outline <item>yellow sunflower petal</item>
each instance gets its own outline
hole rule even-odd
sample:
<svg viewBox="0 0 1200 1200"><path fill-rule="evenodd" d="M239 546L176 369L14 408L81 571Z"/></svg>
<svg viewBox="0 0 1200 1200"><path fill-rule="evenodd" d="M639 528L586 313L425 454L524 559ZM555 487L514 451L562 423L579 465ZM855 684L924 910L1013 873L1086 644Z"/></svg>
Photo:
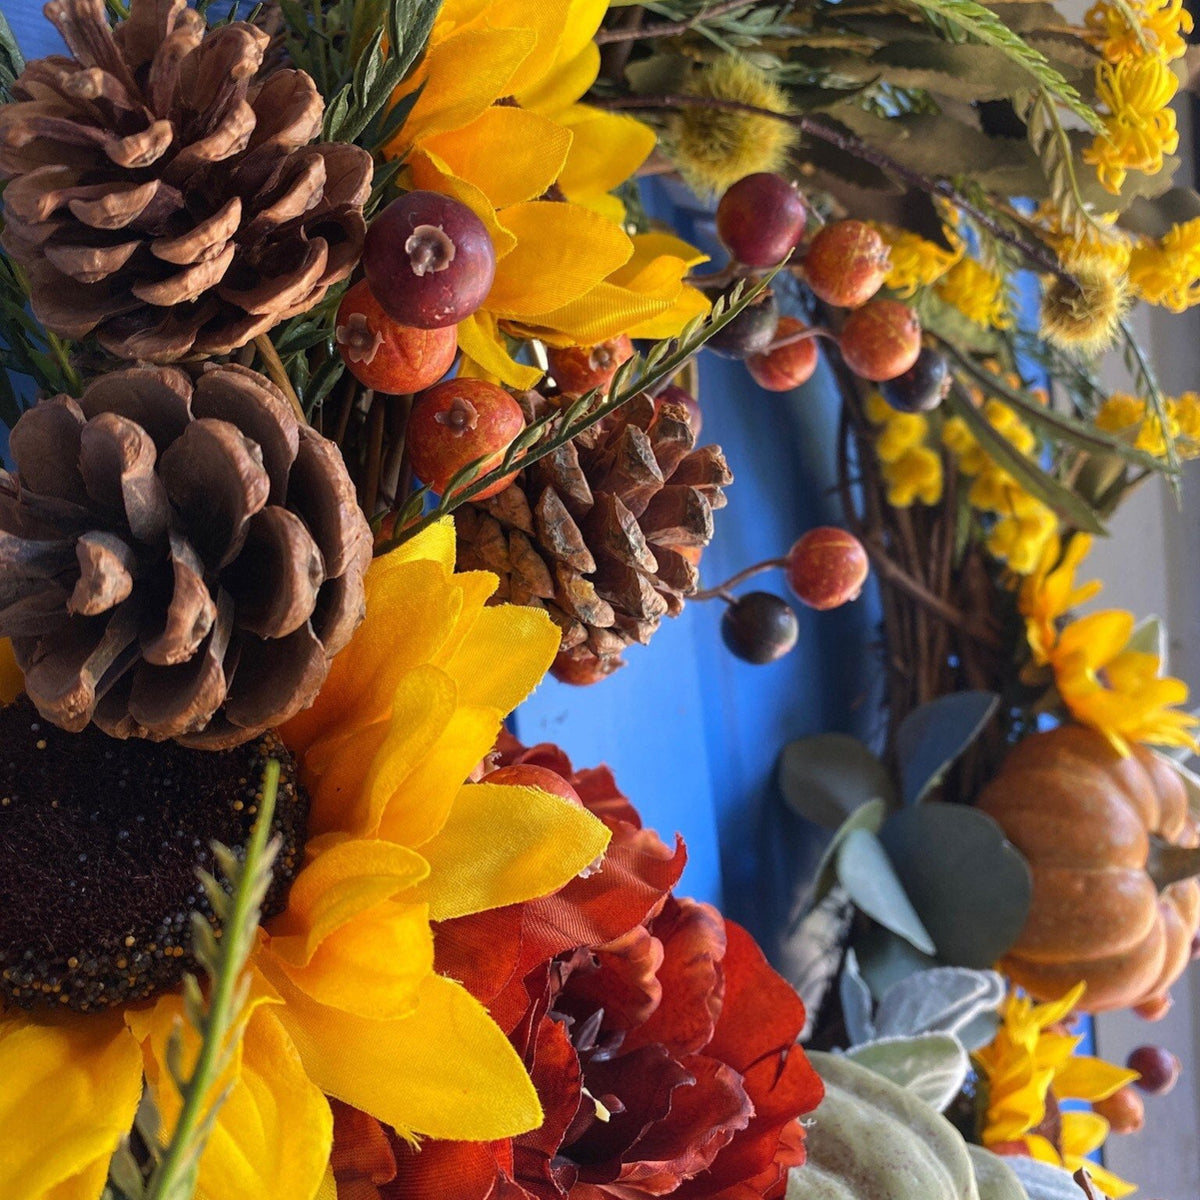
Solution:
<svg viewBox="0 0 1200 1200"><path fill-rule="evenodd" d="M121 1137L130 1130L141 1092L142 1066L139 1048L122 1023L120 1015L91 1014L38 1022L14 1015L0 1022L0 1200L95 1200L104 1186L110 1159Z"/></svg>
<svg viewBox="0 0 1200 1200"><path fill-rule="evenodd" d="M23 674L16 662L11 643L8 639L0 639L0 703L9 704L24 690L24 681Z"/></svg>
<svg viewBox="0 0 1200 1200"><path fill-rule="evenodd" d="M1061 1137L1064 1158L1068 1156L1084 1158L1102 1145L1110 1130L1109 1122L1098 1114L1090 1111L1063 1111L1061 1115Z"/></svg>
<svg viewBox="0 0 1200 1200"><path fill-rule="evenodd" d="M456 177L478 188L497 209L534 199L546 192L559 177L572 149L572 132L541 115L516 107L491 107L469 125L442 134L428 141L423 148L445 163Z"/></svg>
<svg viewBox="0 0 1200 1200"><path fill-rule="evenodd" d="M418 147L413 149L406 162L406 175L413 188L430 190L451 196L469 207L483 222L492 241L497 259L502 261L516 246L516 238L501 221L494 205L482 189L467 181L457 177L447 163L431 151Z"/></svg>
<svg viewBox="0 0 1200 1200"><path fill-rule="evenodd" d="M563 38L569 15L569 8L565 0L491 0L484 11L487 22L494 27L518 27L531 31L536 39L534 50L524 61L509 83L509 93L516 95L537 84L552 66Z"/></svg>
<svg viewBox="0 0 1200 1200"><path fill-rule="evenodd" d="M634 247L622 229L580 205L551 201L533 201L504 208L499 215L505 226L517 237L517 246L497 264L496 278L485 304L487 309L501 318L526 319L556 309L586 292L628 261Z"/></svg>
<svg viewBox="0 0 1200 1200"><path fill-rule="evenodd" d="M280 989L287 1003L279 1012L298 1048L310 1077L328 1094L362 1109L402 1133L463 1140L493 1140L535 1128L542 1119L537 1096L519 1057L483 1007L458 984L433 974L422 985L419 1004L413 1015L394 1021L369 1020L317 1004L284 980ZM403 1066L403 1078L397 1081L398 1064Z"/></svg>
<svg viewBox="0 0 1200 1200"><path fill-rule="evenodd" d="M523 390L534 387L544 374L538 367L517 363L508 353L494 317L485 311L479 311L458 324L458 344L467 362L474 365L465 372L469 377L486 378Z"/></svg>
<svg viewBox="0 0 1200 1200"><path fill-rule="evenodd" d="M1081 981L1055 1001L1046 1002L1038 1005L1031 1010L1030 1019L1037 1027L1043 1030L1061 1021L1076 1007L1086 990L1086 983Z"/></svg>
<svg viewBox="0 0 1200 1200"><path fill-rule="evenodd" d="M595 43L589 41L571 58L561 60L534 86L517 93L517 100L526 107L552 115L560 113L587 93L596 79L600 65L600 49Z"/></svg>
<svg viewBox="0 0 1200 1200"><path fill-rule="evenodd" d="M482 608L469 635L444 667L457 684L461 704L495 707L507 714L525 699L543 679L559 648L561 634L544 610L513 606Z"/></svg>
<svg viewBox="0 0 1200 1200"><path fill-rule="evenodd" d="M571 133L570 150L558 180L559 186L570 199L586 204L588 197L606 195L634 174L653 150L656 140L654 132L642 122L623 114L611 113L586 105L575 105L557 116L556 120Z"/></svg>
<svg viewBox="0 0 1200 1200"><path fill-rule="evenodd" d="M432 867L430 875L417 892L428 900L432 920L443 920L539 897L556 890L598 858L606 847L610 836L603 824L578 805L534 788L483 783L463 785L455 799L449 819L438 835L421 848Z"/></svg>
<svg viewBox="0 0 1200 1200"><path fill-rule="evenodd" d="M1135 623L1132 613L1121 610L1104 610L1084 617L1069 624L1061 633L1056 656L1082 652L1088 664L1103 664L1115 656L1127 642L1133 631Z"/></svg>
<svg viewBox="0 0 1200 1200"><path fill-rule="evenodd" d="M1137 1185L1123 1179L1101 1165L1090 1159L1077 1158L1076 1156L1064 1156L1064 1167L1072 1173L1082 1168L1086 1170L1099 1189L1113 1200L1119 1200L1137 1191Z"/></svg>

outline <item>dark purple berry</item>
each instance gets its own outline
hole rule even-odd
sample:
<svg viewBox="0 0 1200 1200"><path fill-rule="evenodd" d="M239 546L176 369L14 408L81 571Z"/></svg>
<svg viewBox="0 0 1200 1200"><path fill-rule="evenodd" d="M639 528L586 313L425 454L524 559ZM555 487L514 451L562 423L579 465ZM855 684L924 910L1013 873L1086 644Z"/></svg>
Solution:
<svg viewBox="0 0 1200 1200"><path fill-rule="evenodd" d="M456 324L480 308L492 286L495 270L495 251L484 223L465 205L449 196L427 191L413 191L390 203L374 220L367 231L362 262L371 291L384 311L397 323L430 330Z"/></svg>
<svg viewBox="0 0 1200 1200"><path fill-rule="evenodd" d="M716 224L719 237L735 260L752 267L770 267L786 259L798 243L804 232L807 217L806 208L797 189L786 179L775 173L762 172L746 176L732 185L721 198L716 211Z"/></svg>
<svg viewBox="0 0 1200 1200"><path fill-rule="evenodd" d="M774 340L780 319L778 305L771 290L767 289L733 319L710 338L706 344L709 349L724 357L743 360L765 352ZM710 292L710 297L714 300L731 290L726 288L724 292Z"/></svg>
<svg viewBox="0 0 1200 1200"><path fill-rule="evenodd" d="M900 375L879 385L879 391L887 403L898 411L909 413L931 412L942 403L951 386L952 378L948 364L944 356L936 350L926 347L920 350L915 364Z"/></svg>
<svg viewBox="0 0 1200 1200"><path fill-rule="evenodd" d="M1151 1095L1164 1095L1174 1087L1181 1071L1181 1061L1165 1047L1145 1045L1138 1047L1129 1054L1126 1064L1128 1068L1138 1072L1141 1077L1134 1084L1142 1091Z"/></svg>
<svg viewBox="0 0 1200 1200"><path fill-rule="evenodd" d="M786 654L796 645L799 630L796 614L787 602L774 594L763 592L752 592L744 595L728 606L722 618L721 631L726 647L737 657L747 662L758 665L774 661Z"/></svg>

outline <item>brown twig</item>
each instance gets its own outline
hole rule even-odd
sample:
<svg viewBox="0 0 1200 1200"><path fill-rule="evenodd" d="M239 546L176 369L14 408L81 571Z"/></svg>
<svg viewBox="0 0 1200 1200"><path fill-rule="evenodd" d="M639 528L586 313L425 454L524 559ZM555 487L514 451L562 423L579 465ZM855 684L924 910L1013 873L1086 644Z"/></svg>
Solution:
<svg viewBox="0 0 1200 1200"><path fill-rule="evenodd" d="M697 24L753 5L754 0L724 0L686 20L674 22L662 22L637 28L610 27L598 30L593 40L600 45L639 40L648 40L675 36L690 32Z"/></svg>
<svg viewBox="0 0 1200 1200"><path fill-rule="evenodd" d="M378 504L383 452L383 438L386 425L387 409L387 400L385 396L377 393L373 398L368 419L369 424L366 471L360 495L360 505L369 517L373 516Z"/></svg>
<svg viewBox="0 0 1200 1200"><path fill-rule="evenodd" d="M778 111L738 101L678 94L651 96L590 97L589 104L611 110L696 108L743 113L779 120L860 160L871 164L930 194L943 197L999 240L1014 248L1038 270L1052 275L1072 285L1077 285L1075 277L1062 266L1049 248L1028 240L967 198L948 181L927 176L813 114L796 114Z"/></svg>
<svg viewBox="0 0 1200 1200"><path fill-rule="evenodd" d="M780 557L762 561L745 568L715 587L699 590L691 595L688 599L700 601L719 598L732 602L730 590L753 576L775 568L783 568L786 564L786 558Z"/></svg>
<svg viewBox="0 0 1200 1200"><path fill-rule="evenodd" d="M296 416L302 424L307 424L307 419L302 406L296 394L286 370L268 334L263 333L255 336L254 343L263 362L268 376L275 385L281 390L293 409Z"/></svg>

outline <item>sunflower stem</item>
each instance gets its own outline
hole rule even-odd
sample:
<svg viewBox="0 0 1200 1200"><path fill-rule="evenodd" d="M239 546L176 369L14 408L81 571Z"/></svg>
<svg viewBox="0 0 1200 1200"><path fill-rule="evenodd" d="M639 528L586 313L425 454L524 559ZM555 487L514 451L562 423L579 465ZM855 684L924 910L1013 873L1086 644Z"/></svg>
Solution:
<svg viewBox="0 0 1200 1200"><path fill-rule="evenodd" d="M1151 834L1146 870L1159 892L1176 882L1200 876L1200 848L1190 848L1171 844Z"/></svg>
<svg viewBox="0 0 1200 1200"><path fill-rule="evenodd" d="M198 1031L203 1036L194 1067L186 1080L176 1079L183 1104L176 1126L147 1187L145 1200L181 1200L192 1195L199 1159L218 1108L229 1088L209 1102L208 1098L223 1071L234 1045L244 1030L244 1008L238 1001L239 985L255 940L262 904L279 844L278 839L268 840L273 818L280 774L279 762L271 759L264 770L258 818L245 849L244 861L228 876L232 890L228 920L223 922L216 960L202 961L212 980L211 996ZM182 1049L181 1028L173 1032L171 1042Z"/></svg>

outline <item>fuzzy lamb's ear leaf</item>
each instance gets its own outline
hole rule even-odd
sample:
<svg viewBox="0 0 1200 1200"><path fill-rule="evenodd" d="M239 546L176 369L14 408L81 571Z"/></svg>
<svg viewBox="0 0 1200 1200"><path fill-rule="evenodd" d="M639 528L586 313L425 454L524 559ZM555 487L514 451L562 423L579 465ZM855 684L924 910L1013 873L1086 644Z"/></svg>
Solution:
<svg viewBox="0 0 1200 1200"><path fill-rule="evenodd" d="M1028 1200L1026 1191L1007 1160L980 1146L968 1143L967 1149L972 1161L980 1200Z"/></svg>
<svg viewBox="0 0 1200 1200"><path fill-rule="evenodd" d="M985 691L966 691L944 695L911 711L901 723L896 733L896 754L900 769L902 797L906 804L917 802L939 783L947 770L976 738L998 707L999 695Z"/></svg>
<svg viewBox="0 0 1200 1200"><path fill-rule="evenodd" d="M930 802L906 808L890 817L881 830L879 839L913 908L931 934L939 958L948 965L987 968L1003 956L1021 932L1028 915L1032 896L1032 876L1023 856L1007 840L998 824L979 810L964 805Z"/></svg>
<svg viewBox="0 0 1200 1200"><path fill-rule="evenodd" d="M789 807L799 815L827 829L835 830L857 809L869 800L878 799L894 808L896 798L894 785L883 763L858 739L843 734L831 733L802 738L788 743L781 753L778 765L779 786Z"/></svg>
<svg viewBox="0 0 1200 1200"><path fill-rule="evenodd" d="M969 1057L959 1041L951 1035L942 1033L929 1033L907 1038L882 1038L851 1048L846 1054L856 1062L884 1076L918 1097L940 1113L960 1091L970 1068Z"/></svg>
<svg viewBox="0 0 1200 1200"><path fill-rule="evenodd" d="M1005 995L1005 981L996 971L955 967L938 967L912 975L890 987L881 999L876 1017L876 1034L881 1037L905 1037L930 1032L942 1032L957 1036L979 1013L996 1010Z"/></svg>
<svg viewBox="0 0 1200 1200"><path fill-rule="evenodd" d="M879 838L861 827L850 832L842 842L837 854L837 871L838 881L858 908L880 924L909 941L916 949L928 954L935 954L935 944L918 915Z"/></svg>
<svg viewBox="0 0 1200 1200"><path fill-rule="evenodd" d="M872 923L854 933L853 945L861 974L874 996L879 1000L894 984L909 976L936 966L936 959L915 949L909 942L881 926Z"/></svg>
<svg viewBox="0 0 1200 1200"><path fill-rule="evenodd" d="M1007 1163L1020 1183L1028 1200L1081 1200L1082 1192L1071 1173L1064 1169L1032 1158L1017 1155L1009 1157Z"/></svg>
<svg viewBox="0 0 1200 1200"><path fill-rule="evenodd" d="M877 1035L872 1016L874 1002L870 990L860 972L855 951L847 947L839 980L839 996L842 1007L844 1021L851 1046L873 1041Z"/></svg>

